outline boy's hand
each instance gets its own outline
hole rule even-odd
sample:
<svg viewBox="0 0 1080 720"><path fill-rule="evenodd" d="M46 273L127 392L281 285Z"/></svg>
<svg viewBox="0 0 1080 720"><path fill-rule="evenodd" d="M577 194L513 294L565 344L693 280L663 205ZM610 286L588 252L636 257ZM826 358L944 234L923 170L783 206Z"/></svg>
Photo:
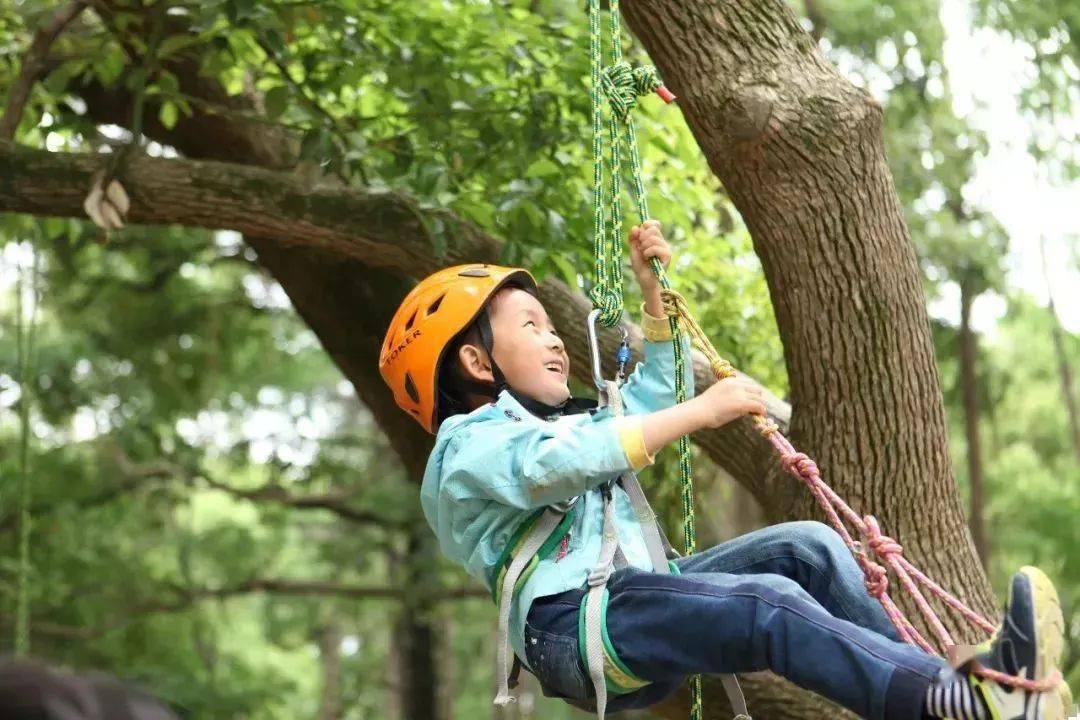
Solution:
<svg viewBox="0 0 1080 720"><path fill-rule="evenodd" d="M656 257L666 270L672 255L671 247L662 234L660 222L653 220L649 220L640 226L633 227L630 232L629 241L631 265L646 301L647 311L658 316L663 315L659 292L659 283L651 267L651 258Z"/></svg>
<svg viewBox="0 0 1080 720"><path fill-rule="evenodd" d="M720 381L709 387L700 395L688 401L696 404L700 415L700 420L704 427L718 428L746 414L764 415L766 411L761 386L749 379L738 377L732 377Z"/></svg>

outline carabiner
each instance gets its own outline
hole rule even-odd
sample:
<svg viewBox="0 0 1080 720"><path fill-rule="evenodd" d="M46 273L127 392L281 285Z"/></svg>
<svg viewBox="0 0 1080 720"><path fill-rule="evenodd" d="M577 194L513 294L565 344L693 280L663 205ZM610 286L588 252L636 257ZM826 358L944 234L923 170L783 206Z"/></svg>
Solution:
<svg viewBox="0 0 1080 720"><path fill-rule="evenodd" d="M605 390L606 384L602 374L599 344L596 329L596 320L600 313L600 309L594 309L589 314L587 320L587 335L589 343L593 378L598 390ZM631 352L629 344L629 333L625 327L620 324L619 329L622 336L620 346L616 354L617 372L615 382L620 386L625 378L627 366L631 358Z"/></svg>
<svg viewBox="0 0 1080 720"><path fill-rule="evenodd" d="M596 320L601 311L598 308L591 311L587 318L587 336L589 344L591 361L592 361L592 371L594 382L599 391L606 388L605 382L602 376L600 356L596 328Z"/></svg>

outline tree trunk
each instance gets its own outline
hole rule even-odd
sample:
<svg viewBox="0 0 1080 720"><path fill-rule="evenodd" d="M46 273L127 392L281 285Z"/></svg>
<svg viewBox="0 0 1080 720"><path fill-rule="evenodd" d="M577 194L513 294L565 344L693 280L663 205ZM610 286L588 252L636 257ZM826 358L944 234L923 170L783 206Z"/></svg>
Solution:
<svg viewBox="0 0 1080 720"><path fill-rule="evenodd" d="M421 523L417 523L408 539L406 556L402 567L404 578L403 584L407 591L395 629L395 638L399 645L397 675L399 702L404 720L439 720L446 717L439 706L439 678L436 663L439 654L433 612L438 591L437 576L432 567L438 555L438 547L431 532Z"/></svg>
<svg viewBox="0 0 1080 720"><path fill-rule="evenodd" d="M321 630L319 636L319 644L322 681L321 695L318 716L318 720L338 720L342 717L340 677L341 669L341 649L342 635L340 627L336 619L331 617Z"/></svg>
<svg viewBox="0 0 1080 720"><path fill-rule="evenodd" d="M886 532L903 541L906 556L984 614L994 610L993 598L970 536L949 463L944 411L917 261L883 151L881 108L870 96L847 81L824 58L782 0L624 0L623 14L674 92L699 145L748 226L770 290L791 383L793 442L817 460L827 481L858 510L878 515ZM823 516L803 488L776 470L766 477L763 505L771 520ZM755 697L755 718L790 717L784 701L759 710L767 699ZM950 611L941 614L960 639L978 638ZM710 702L710 715L723 716L723 702ZM901 593L893 593L911 617L913 606Z"/></svg>
<svg viewBox="0 0 1080 720"><path fill-rule="evenodd" d="M1080 462L1080 418L1069 359L1065 346L1064 334L1056 311L1047 262L1045 237L1040 237L1040 247L1043 270L1048 296L1047 310L1051 318L1052 337L1063 399L1068 417L1072 443L1077 461Z"/></svg>
<svg viewBox="0 0 1080 720"><path fill-rule="evenodd" d="M972 279L965 277L960 279L961 313L959 335L959 370L963 407L970 491L969 520L973 541L984 568L989 567L989 555L990 549L985 529L984 509L985 505L980 426L980 414L977 375L978 338L971 326L971 311L975 296Z"/></svg>

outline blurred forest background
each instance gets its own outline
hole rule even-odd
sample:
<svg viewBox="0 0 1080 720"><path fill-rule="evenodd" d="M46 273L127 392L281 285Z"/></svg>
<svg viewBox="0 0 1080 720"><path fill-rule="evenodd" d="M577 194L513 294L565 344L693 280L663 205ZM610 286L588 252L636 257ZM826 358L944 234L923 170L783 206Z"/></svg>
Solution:
<svg viewBox="0 0 1080 720"><path fill-rule="evenodd" d="M0 352L0 647L78 669L99 668L136 680L191 719L585 717L535 691L507 712L492 708L494 611L483 590L433 552L419 507L416 462L404 464L336 352L328 353L312 328L330 322L316 311L299 313L278 279L318 270L272 261L237 232L183 227L182 210L161 206L150 223L107 233L66 210L51 215L50 196L89 191L85 163L76 182L45 158L110 152L121 180L134 157L211 159L292 171L298 179L409 197L440 258L458 239L444 209L503 241L499 258L580 288L592 276L587 31L582 0L368 0L164 0L160 2L7 0L0 11L1 198L37 165L43 178L32 213L0 200ZM1080 263L1080 144L1080 6L1068 0L793 0L790 8L824 56L883 106L886 154L919 259L946 413L950 458L976 545L996 591L1019 564L1039 564L1057 581L1070 615L1067 676L1080 687ZM783 398L790 392L783 345L754 243L677 109L649 99L637 115L652 208L676 249L673 277L720 352ZM761 526L771 518L747 491L698 450L699 542L704 546ZM677 527L677 468L671 452L644 476L670 528ZM341 338L372 320L359 290L336 307ZM355 279L374 294L394 292L375 269ZM312 275L305 298L336 291ZM837 407L851 399L826 387ZM259 193L260 175L240 178ZM18 626L22 602L30 627Z"/></svg>

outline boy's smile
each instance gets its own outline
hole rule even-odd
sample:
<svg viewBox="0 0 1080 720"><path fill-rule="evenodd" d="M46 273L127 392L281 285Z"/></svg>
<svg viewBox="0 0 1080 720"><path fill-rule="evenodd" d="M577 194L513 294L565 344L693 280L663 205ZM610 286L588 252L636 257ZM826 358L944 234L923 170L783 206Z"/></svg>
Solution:
<svg viewBox="0 0 1080 720"><path fill-rule="evenodd" d="M569 361L563 341L556 332L543 306L536 297L522 289L511 287L498 293L489 303L489 312L494 340L494 359L512 388L534 399L553 406L561 406L570 396L568 381ZM489 365L467 349L474 346L462 347L462 360L468 372L481 381L492 382L493 378Z"/></svg>

